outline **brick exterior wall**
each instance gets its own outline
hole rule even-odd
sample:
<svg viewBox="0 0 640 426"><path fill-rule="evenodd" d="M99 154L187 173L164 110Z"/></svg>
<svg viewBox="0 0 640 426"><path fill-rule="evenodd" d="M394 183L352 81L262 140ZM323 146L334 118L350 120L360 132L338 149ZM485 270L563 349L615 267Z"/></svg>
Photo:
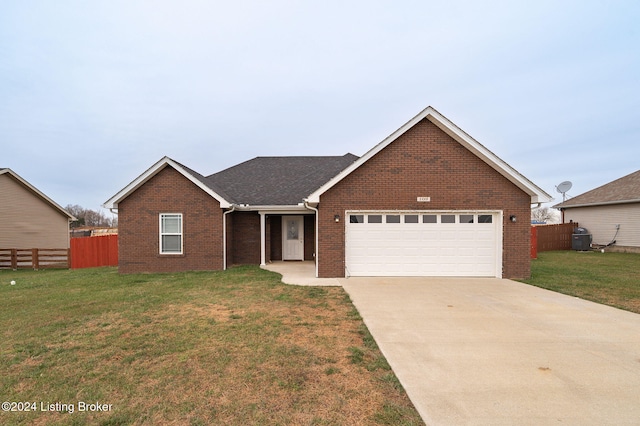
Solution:
<svg viewBox="0 0 640 426"><path fill-rule="evenodd" d="M304 215L304 260L315 260L315 215Z"/></svg>
<svg viewBox="0 0 640 426"><path fill-rule="evenodd" d="M153 272L169 272L193 270L223 270L223 257L222 212L219 202L203 191L171 167L166 167L120 203L118 207L119 223L119 272L124 273ZM183 255L160 255L159 250L159 217L160 213L183 213Z"/></svg>
<svg viewBox="0 0 640 426"><path fill-rule="evenodd" d="M233 218L232 264L260 264L260 259L261 255L260 250L261 243L260 238L260 215L256 212L234 212L230 214Z"/></svg>
<svg viewBox="0 0 640 426"><path fill-rule="evenodd" d="M270 252L269 260L272 261L278 260L282 260L282 216L278 215L269 215L270 239Z"/></svg>
<svg viewBox="0 0 640 426"><path fill-rule="evenodd" d="M425 118L320 197L319 209L319 277L343 277L345 269L345 210L471 210L475 209L492 210L502 210L504 214L503 233L503 278L524 278L530 276L529 240L530 236L530 197L500 174L453 139ZM419 203L415 199L419 196L431 196L431 203ZM509 222L509 215L517 215L517 223ZM338 224L334 221L334 214L339 214L342 219Z"/></svg>

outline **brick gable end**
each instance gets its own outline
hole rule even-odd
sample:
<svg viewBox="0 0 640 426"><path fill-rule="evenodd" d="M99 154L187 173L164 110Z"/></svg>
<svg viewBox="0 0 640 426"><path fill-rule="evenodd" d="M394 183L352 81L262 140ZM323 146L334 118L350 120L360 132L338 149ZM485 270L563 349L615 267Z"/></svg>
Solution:
<svg viewBox="0 0 640 426"><path fill-rule="evenodd" d="M124 273L151 272L171 272L193 270L223 270L223 257L222 212L219 202L199 188L172 167L168 166L162 170L118 204L119 226L119 272ZM160 255L159 250L159 217L160 213L183 213L183 255Z"/></svg>

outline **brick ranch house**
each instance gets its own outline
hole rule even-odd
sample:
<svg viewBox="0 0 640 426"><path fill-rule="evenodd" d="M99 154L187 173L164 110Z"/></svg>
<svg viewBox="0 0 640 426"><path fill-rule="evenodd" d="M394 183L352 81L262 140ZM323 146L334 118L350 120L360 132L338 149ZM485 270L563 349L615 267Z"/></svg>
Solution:
<svg viewBox="0 0 640 426"><path fill-rule="evenodd" d="M233 264L261 264L283 260L315 260L317 277L372 276L477 276L521 278L530 276L530 210L532 205L551 201L551 196L527 179L433 108L429 106L361 157L350 154L334 157L258 157L209 176L204 176L167 157L163 158L107 201L103 206L119 211L119 269L121 273L182 271L189 270L222 270Z"/></svg>

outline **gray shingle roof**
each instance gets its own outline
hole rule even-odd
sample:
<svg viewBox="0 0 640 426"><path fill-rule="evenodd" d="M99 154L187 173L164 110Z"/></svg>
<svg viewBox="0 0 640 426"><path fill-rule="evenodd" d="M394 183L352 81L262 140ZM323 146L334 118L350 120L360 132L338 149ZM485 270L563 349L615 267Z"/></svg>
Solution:
<svg viewBox="0 0 640 426"><path fill-rule="evenodd" d="M258 157L209 176L205 177L193 171L194 176L229 201L235 204L264 205L296 205L302 202L304 198L327 182L352 163L359 158L351 153L341 156L265 157Z"/></svg>
<svg viewBox="0 0 640 426"><path fill-rule="evenodd" d="M174 160L173 161L194 177L217 193L219 195L228 201L232 202L231 198L224 190L224 188L220 187L206 177L197 172L181 163Z"/></svg>
<svg viewBox="0 0 640 426"><path fill-rule="evenodd" d="M555 206L559 208L567 208L594 205L613 204L619 204L631 202L640 202L640 170L635 172L592 190L572 198Z"/></svg>

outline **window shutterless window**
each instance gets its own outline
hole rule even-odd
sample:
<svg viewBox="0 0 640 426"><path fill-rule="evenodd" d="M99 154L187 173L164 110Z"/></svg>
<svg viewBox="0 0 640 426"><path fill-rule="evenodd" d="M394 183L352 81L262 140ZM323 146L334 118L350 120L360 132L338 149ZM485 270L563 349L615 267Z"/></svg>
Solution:
<svg viewBox="0 0 640 426"><path fill-rule="evenodd" d="M172 214L165 213L167 214L160 214L160 254L183 254L183 237L182 214L170 213Z"/></svg>

